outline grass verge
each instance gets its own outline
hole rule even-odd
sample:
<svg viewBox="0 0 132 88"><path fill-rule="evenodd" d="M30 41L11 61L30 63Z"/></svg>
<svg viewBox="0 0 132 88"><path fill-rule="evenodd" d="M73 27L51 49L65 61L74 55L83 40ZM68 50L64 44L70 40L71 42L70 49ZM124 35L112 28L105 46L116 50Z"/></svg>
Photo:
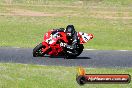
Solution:
<svg viewBox="0 0 132 88"><path fill-rule="evenodd" d="M131 88L132 84L132 83L128 84L88 84L83 86L79 86L76 82L76 73L77 68L76 67L72 67L54 66L47 66L29 65L22 64L4 63L0 63L0 88L81 88L79 87L84 88ZM128 74L132 75L132 68L107 68L109 69L101 68L85 68L87 73L90 74Z"/></svg>
<svg viewBox="0 0 132 88"><path fill-rule="evenodd" d="M114 50L121 49L132 50L132 21L132 17L131 0L117 0L119 1L111 0L112 1L104 0L80 0L62 0L64 1L58 0L53 1L49 0L35 0L37 1L31 0L4 0L0 1L0 42L1 40L0 46L23 47L34 47L39 43L43 41L43 34L49 30L54 28L65 27L69 24L73 24L77 30L78 31L80 31L94 34L94 39L85 45L85 48ZM44 14L42 15L47 14L53 15L52 16L38 16ZM30 15L34 14L39 15L37 16L30 16ZM21 17L19 14L23 14ZM28 16L24 15L24 14L28 14Z"/></svg>
<svg viewBox="0 0 132 88"><path fill-rule="evenodd" d="M28 47L34 47L39 43L43 41L43 34L49 30L50 29L61 27L66 27L66 25L71 24L75 25L75 28L79 31L90 33L94 34L94 39L85 45L85 48L104 49L123 49L132 50L132 35L131 24L131 20L116 20L100 19L84 17L71 17L73 18L65 17L34 17L8 16L0 16L0 42L1 40L0 46L5 46Z"/></svg>

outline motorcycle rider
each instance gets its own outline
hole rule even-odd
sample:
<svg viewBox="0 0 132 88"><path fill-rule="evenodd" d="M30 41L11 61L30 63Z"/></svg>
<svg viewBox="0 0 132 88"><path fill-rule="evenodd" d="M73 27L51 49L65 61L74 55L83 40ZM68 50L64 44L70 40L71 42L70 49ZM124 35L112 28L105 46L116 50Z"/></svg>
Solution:
<svg viewBox="0 0 132 88"><path fill-rule="evenodd" d="M68 41L72 43L69 45L70 44L61 43L60 45L66 48L68 50L73 52L70 52L71 55L75 55L79 52L76 51L77 45L78 40L77 33L75 30L74 26L73 25L69 25L65 28L67 29L61 28L57 29L53 29L52 33L51 34L53 35L58 32L65 32L67 37Z"/></svg>

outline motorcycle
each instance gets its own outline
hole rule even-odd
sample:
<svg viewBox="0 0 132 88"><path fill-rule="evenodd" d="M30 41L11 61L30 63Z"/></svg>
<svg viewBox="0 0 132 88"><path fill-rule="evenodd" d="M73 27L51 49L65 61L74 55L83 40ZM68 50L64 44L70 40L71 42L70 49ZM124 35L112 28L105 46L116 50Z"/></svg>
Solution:
<svg viewBox="0 0 132 88"><path fill-rule="evenodd" d="M66 33L62 32L55 33L54 35L50 34L52 33L52 31L48 31L44 36L44 41L38 45L33 49L33 57L40 57L38 56L43 57L44 55L57 56L65 56L63 57L67 59L71 58L75 58L81 54L84 48L83 44L87 42L93 38L93 35L92 34L82 33L84 32L79 32L77 33L78 39L77 47L76 50L72 51L67 49L64 47L66 44L70 44L70 43L67 38ZM78 53L74 54L71 53L75 51L78 51L76 52Z"/></svg>

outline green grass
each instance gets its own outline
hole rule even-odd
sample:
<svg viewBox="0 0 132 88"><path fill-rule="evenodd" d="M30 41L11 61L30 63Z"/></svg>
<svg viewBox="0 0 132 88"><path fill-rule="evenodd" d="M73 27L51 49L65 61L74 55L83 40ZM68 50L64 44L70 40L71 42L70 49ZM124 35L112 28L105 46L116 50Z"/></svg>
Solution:
<svg viewBox="0 0 132 88"><path fill-rule="evenodd" d="M0 46L4 46L27 47L34 47L39 43L43 41L43 34L47 32L50 29L62 27L66 27L66 25L71 24L75 25L75 28L79 31L90 33L94 33L94 39L85 45L85 48L104 49L109 49L113 50L120 49L125 49L132 50L132 19L132 11L131 7L132 5L132 1L130 0L110 0L112 1L106 0L80 0L83 2L79 2L79 0L53 0L55 1L47 0L38 0L40 1L34 0L12 0L11 4L6 4L5 0L1 0L0 3L0 13L9 14L9 13L13 13L14 9L30 12L41 12L49 14L56 14L57 16L34 17L26 16L12 16L0 15L0 42L1 40ZM128 17L128 19L124 19L123 17Z"/></svg>
<svg viewBox="0 0 132 88"><path fill-rule="evenodd" d="M0 63L0 88L59 88L57 87L62 88L131 88L132 84L132 83L128 84L87 84L83 86L79 86L76 82L77 67L71 67L53 66L47 66L29 65L17 64L9 63L11 64ZM109 69L101 68L85 68L87 73L90 74L128 74L132 75L132 68L114 68L116 69L108 68Z"/></svg>
<svg viewBox="0 0 132 88"><path fill-rule="evenodd" d="M70 18L66 17L27 17L5 16L1 16L0 19L1 19L0 22L0 39L1 43L0 46L7 46L26 47L34 47L34 46L42 41L43 41L43 34L49 29L60 27L64 27L69 24L74 24L77 31L80 31L94 34L94 39L85 45L85 48L105 49L132 49L132 39L131 20L127 20L127 23L126 20L114 20L100 19L100 20L93 18L79 17L74 17Z"/></svg>

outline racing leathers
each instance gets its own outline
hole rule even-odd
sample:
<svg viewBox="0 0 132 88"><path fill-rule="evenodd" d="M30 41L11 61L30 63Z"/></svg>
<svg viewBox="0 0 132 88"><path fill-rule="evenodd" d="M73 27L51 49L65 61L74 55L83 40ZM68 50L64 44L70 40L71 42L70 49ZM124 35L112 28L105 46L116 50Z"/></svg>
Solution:
<svg viewBox="0 0 132 88"><path fill-rule="evenodd" d="M72 55L75 55L79 53L76 51L78 39L76 30L75 32L71 37L67 37L68 41L72 43L70 44L66 44L65 47L68 53ZM64 28L60 28L58 29L53 29L52 33L51 34L53 35L58 32L65 32L65 29Z"/></svg>

